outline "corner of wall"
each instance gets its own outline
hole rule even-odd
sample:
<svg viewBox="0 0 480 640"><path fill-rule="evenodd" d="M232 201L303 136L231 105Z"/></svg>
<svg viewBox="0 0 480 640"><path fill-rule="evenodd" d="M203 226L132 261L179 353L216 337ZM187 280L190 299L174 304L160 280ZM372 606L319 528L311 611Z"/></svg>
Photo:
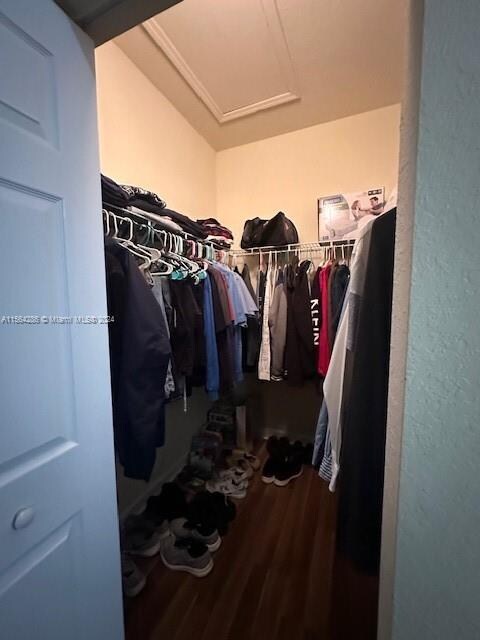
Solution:
<svg viewBox="0 0 480 640"><path fill-rule="evenodd" d="M410 285L411 277L414 213L416 186L416 158L417 154L422 52L423 16L423 0L410 0L408 8L408 24L404 86L404 96L400 132L398 217L396 232L390 363L383 509L378 626L378 640L391 640L393 628L395 567L402 436L403 431L406 370L409 318Z"/></svg>

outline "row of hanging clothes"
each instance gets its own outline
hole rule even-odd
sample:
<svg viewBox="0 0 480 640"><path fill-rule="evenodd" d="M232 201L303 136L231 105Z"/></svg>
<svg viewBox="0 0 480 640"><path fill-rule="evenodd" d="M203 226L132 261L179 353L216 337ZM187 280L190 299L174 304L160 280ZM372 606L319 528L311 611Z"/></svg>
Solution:
<svg viewBox="0 0 480 640"><path fill-rule="evenodd" d="M212 398L230 391L242 378L242 327L247 325L247 319L259 313L255 296L241 275L227 266L225 248L204 239L200 240L185 232L175 234L158 225L149 212L129 209L105 201L103 205L108 313L113 320L109 325L109 332L114 432L116 449L126 477L149 480L154 465L157 449L165 443L165 402L183 398L185 404L193 386L204 386Z"/></svg>
<svg viewBox="0 0 480 640"><path fill-rule="evenodd" d="M326 375L337 329L344 297L350 275L349 264L353 242L348 242L325 246L314 243L267 251L233 252L233 262L244 259L242 274L250 279L248 257L258 253L259 262L256 277L256 291L259 309L258 318L252 318L245 332L246 351L247 357L246 370L257 371L259 380L277 382L285 380L291 385L300 385L309 380L321 379Z"/></svg>
<svg viewBox="0 0 480 640"><path fill-rule="evenodd" d="M354 247L350 262L350 276L341 307L338 324L323 383L323 398L316 429L313 462L321 478L327 482L331 491L338 491L337 547L350 558L360 570L376 575L379 569L386 434L393 279L396 207L392 205L386 212L371 220L361 230Z"/></svg>
<svg viewBox="0 0 480 640"><path fill-rule="evenodd" d="M264 249L232 253L234 262L242 258L246 263L241 273L248 272L249 255L259 259L256 288L259 310L257 325L246 328L246 339L257 346L248 350L250 370L257 370L259 379L274 381L285 380L292 384L301 384L308 380L318 379L321 405L316 430L312 463L332 492L337 490L339 497L337 540L338 548L352 559L360 570L375 574L379 568L386 430L396 208L393 204L362 228L356 242L325 248L316 244L269 251Z"/></svg>

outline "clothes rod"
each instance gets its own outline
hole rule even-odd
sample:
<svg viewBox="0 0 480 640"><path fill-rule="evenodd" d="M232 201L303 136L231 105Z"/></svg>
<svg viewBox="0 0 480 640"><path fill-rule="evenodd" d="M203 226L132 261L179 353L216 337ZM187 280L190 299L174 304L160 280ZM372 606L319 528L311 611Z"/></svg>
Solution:
<svg viewBox="0 0 480 640"><path fill-rule="evenodd" d="M266 246L248 249L230 250L230 254L236 257L268 253L285 253L297 251L317 250L340 247L353 247L355 243L355 239L349 239L345 240L321 241L309 243L294 243L282 246L283 247L273 246Z"/></svg>

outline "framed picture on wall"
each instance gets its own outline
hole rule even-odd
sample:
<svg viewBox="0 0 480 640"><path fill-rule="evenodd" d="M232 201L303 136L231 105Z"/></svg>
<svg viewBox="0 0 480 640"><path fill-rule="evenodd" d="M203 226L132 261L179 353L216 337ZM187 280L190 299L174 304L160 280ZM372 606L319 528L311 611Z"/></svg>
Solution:
<svg viewBox="0 0 480 640"><path fill-rule="evenodd" d="M356 239L361 228L371 219L383 213L385 206L385 187L379 187L363 191L340 194L324 197L318 199L318 235L319 241L328 241Z"/></svg>

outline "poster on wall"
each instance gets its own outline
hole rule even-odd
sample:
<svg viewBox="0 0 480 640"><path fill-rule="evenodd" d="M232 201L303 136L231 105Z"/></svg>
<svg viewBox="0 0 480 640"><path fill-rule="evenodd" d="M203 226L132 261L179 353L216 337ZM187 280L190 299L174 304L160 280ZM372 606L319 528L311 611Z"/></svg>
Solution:
<svg viewBox="0 0 480 640"><path fill-rule="evenodd" d="M318 199L318 233L319 241L354 240L358 237L359 231L368 221L384 212L385 208L385 187L363 191L340 194L324 197Z"/></svg>

